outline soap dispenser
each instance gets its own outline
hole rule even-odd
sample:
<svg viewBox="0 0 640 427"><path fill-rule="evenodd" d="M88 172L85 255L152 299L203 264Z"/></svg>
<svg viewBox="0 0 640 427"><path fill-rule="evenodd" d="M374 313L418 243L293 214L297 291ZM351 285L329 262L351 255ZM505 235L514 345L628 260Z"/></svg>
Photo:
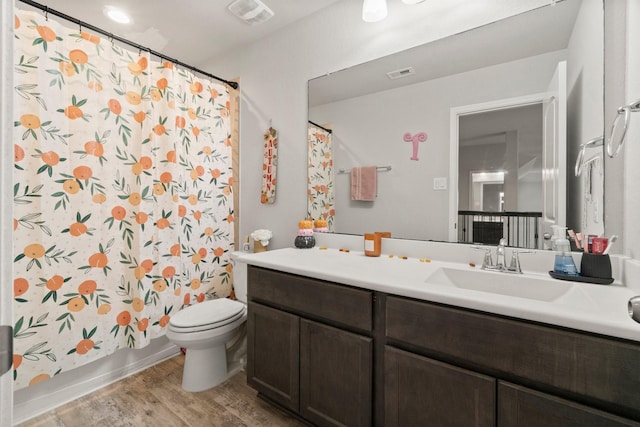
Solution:
<svg viewBox="0 0 640 427"><path fill-rule="evenodd" d="M554 237L558 237L552 242L556 253L555 258L554 269L554 273L571 276L578 276L577 269L571 253L569 240L566 237L566 227L559 227L554 230Z"/></svg>
<svg viewBox="0 0 640 427"><path fill-rule="evenodd" d="M556 225L552 225L551 227L553 231L553 234L551 240L551 247L553 251L556 251L557 247L557 243L559 240L566 239L566 233L567 227Z"/></svg>

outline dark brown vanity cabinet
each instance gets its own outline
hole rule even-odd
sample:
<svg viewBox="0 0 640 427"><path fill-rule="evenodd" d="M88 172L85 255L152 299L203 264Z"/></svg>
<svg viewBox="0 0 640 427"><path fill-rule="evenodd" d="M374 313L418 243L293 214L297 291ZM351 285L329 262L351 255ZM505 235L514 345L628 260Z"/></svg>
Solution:
<svg viewBox="0 0 640 427"><path fill-rule="evenodd" d="M300 414L306 419L320 426L371 426L372 394L372 339L345 331L316 322L301 319L300 338Z"/></svg>
<svg viewBox="0 0 640 427"><path fill-rule="evenodd" d="M630 426L640 426L635 420L640 419L640 345L633 343L457 308L392 296L386 298L386 330L387 344L404 350L393 349L394 356L389 358L385 353L385 411L401 411L397 402L415 411L438 404L444 408L433 415L432 425L496 425L502 427ZM413 394L394 386L394 376L402 375L405 382L416 376L433 384L431 390ZM438 370L449 374L440 373L436 379L428 371L430 366L436 366ZM456 388L460 389L457 400L446 397ZM466 420L459 423L452 420L459 416ZM495 410L494 424L489 415ZM395 415L386 414L387 420ZM384 425L409 425L389 423Z"/></svg>
<svg viewBox="0 0 640 427"><path fill-rule="evenodd" d="M247 381L266 398L285 407L318 426L371 426L372 419L373 340L370 336L372 332L372 292L254 267L248 267L249 294Z"/></svg>
<svg viewBox="0 0 640 427"><path fill-rule="evenodd" d="M249 301L247 382L267 399L289 409L312 424L320 426L410 426L589 427L640 426L640 343L481 312L386 294L257 267L248 266L248 291Z"/></svg>
<svg viewBox="0 0 640 427"><path fill-rule="evenodd" d="M388 346L384 349L385 417L384 427L415 426L470 426L487 427L496 425L495 416L496 394L495 379L490 377Z"/></svg>
<svg viewBox="0 0 640 427"><path fill-rule="evenodd" d="M248 339L247 343L249 359L247 365L247 378L250 385L275 402L296 412L299 407L299 366L300 362L299 351L299 317L282 311L258 304L250 303L248 314Z"/></svg>
<svg viewBox="0 0 640 427"><path fill-rule="evenodd" d="M499 402L497 413L500 427L532 427L547 426L570 427L607 427L638 426L639 423L604 412L561 398L504 382L499 382L498 388Z"/></svg>

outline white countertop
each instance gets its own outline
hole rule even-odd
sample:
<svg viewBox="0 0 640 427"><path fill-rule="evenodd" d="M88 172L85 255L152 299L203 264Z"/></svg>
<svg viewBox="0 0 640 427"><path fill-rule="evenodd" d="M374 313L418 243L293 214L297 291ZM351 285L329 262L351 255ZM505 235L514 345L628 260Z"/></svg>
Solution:
<svg viewBox="0 0 640 427"><path fill-rule="evenodd" d="M256 254L235 252L234 260L252 265L391 294L467 308L581 330L640 342L640 324L632 320L628 313L628 302L637 292L618 283L610 285L557 281L542 273L527 273L523 276L509 275L516 282L526 277L571 285L571 289L556 300L549 302L494 293L447 286L433 285L427 282L427 278L439 268L449 268L479 270L479 266L474 267L460 262L427 261L418 258L383 255L379 257L367 257L360 251L341 252L337 249L316 247L311 249L286 248ZM507 275L507 273L480 272L484 274L494 274Z"/></svg>

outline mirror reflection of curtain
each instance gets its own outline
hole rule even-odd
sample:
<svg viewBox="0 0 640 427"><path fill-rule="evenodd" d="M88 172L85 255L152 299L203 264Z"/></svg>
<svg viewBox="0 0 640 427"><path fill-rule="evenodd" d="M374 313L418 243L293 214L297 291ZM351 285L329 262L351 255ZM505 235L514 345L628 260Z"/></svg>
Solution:
<svg viewBox="0 0 640 427"><path fill-rule="evenodd" d="M308 176L308 188L307 192L308 200L308 208L307 217L311 219L323 219L327 221L328 228L330 232L334 232L335 202L335 190L333 156L332 134L326 129L321 128L309 122L308 127L308 167L309 171Z"/></svg>
<svg viewBox="0 0 640 427"><path fill-rule="evenodd" d="M14 198L14 371L15 389L23 388L106 356L121 348L143 348L154 338L164 335L170 317L186 306L204 301L207 296L226 297L231 291L231 265L228 258L234 243L229 91L225 86L199 77L168 62L161 63L150 58L148 53L128 50L95 35L62 25L35 12L18 11L15 20L15 65Z"/></svg>

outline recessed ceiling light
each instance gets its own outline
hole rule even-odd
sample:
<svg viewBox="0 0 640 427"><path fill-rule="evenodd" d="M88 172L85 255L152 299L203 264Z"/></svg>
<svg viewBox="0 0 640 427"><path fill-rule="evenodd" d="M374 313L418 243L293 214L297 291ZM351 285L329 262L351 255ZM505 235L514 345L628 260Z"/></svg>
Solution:
<svg viewBox="0 0 640 427"><path fill-rule="evenodd" d="M387 5L386 0L364 0L363 4L362 13L362 17L363 21L372 23L381 21L386 18L387 14Z"/></svg>
<svg viewBox="0 0 640 427"><path fill-rule="evenodd" d="M120 9L109 6L104 8L104 12L109 18L118 23L123 24L127 24L131 22L129 15Z"/></svg>

